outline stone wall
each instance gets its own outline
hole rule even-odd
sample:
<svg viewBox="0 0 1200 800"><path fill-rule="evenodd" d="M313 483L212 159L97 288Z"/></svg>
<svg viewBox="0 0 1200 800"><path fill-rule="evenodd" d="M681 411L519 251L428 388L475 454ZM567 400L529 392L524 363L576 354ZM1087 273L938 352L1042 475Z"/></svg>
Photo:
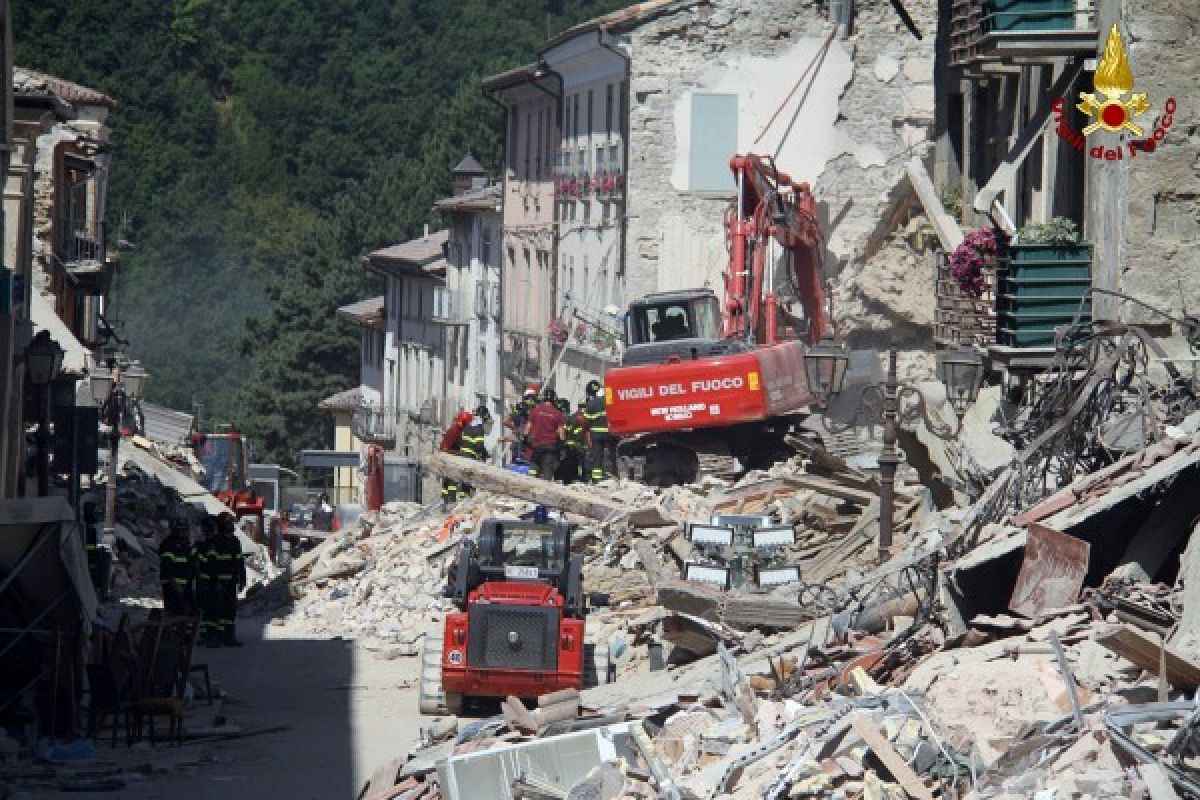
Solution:
<svg viewBox="0 0 1200 800"><path fill-rule="evenodd" d="M1193 0L1125 0L1123 12L1128 34L1126 43L1135 81L1135 91L1148 93L1152 109L1142 117L1147 134L1164 121L1166 99L1174 97L1177 105L1166 135L1153 152L1123 163L1125 211L1120 244L1120 289L1178 315L1184 308L1192 315L1200 313L1200 157L1200 96L1194 88L1200 72L1200 52L1193 46L1200 29L1200 5ZM1134 321L1161 322L1160 318L1130 307L1121 316Z"/></svg>
<svg viewBox="0 0 1200 800"><path fill-rule="evenodd" d="M921 42L911 36L885 0L859 2L851 36L833 39L822 59L821 50L831 30L824 3L795 0L742 2L716 0L642 25L630 35L633 57L630 125L631 159L629 182L628 292L631 298L653 291L708 284L719 293L726 256L721 217L733 194L689 191L681 172L686 167L687 117L679 111L693 91L738 93L738 150L778 155L779 167L814 187L828 241L825 274L835 281L835 298L855 291L853 282L864 275L862 267L908 219L903 212L911 201L903 162L927 151L933 116L933 49L936 21L936 0L909 0L905 4L925 36ZM807 93L803 82L790 101L784 102L810 62L817 62L817 79ZM904 274L882 276L890 284L904 285ZM887 262L882 268L906 270L909 264ZM886 300L893 292L875 293Z"/></svg>

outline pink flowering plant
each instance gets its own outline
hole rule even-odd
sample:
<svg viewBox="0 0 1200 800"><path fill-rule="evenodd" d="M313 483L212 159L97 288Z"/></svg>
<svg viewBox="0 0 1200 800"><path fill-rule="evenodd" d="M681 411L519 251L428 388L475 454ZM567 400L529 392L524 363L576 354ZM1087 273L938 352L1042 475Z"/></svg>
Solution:
<svg viewBox="0 0 1200 800"><path fill-rule="evenodd" d="M985 227L976 230L967 235L962 242L949 256L950 271L962 292L969 297L978 298L990 287L986 268L993 263L1001 244L995 228Z"/></svg>

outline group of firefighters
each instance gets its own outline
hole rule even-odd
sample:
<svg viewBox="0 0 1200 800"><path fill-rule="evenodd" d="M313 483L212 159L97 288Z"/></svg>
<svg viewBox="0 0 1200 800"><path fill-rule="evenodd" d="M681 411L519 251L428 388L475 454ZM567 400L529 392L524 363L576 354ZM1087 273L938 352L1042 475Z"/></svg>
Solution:
<svg viewBox="0 0 1200 800"><path fill-rule="evenodd" d="M200 520L201 539L193 543L190 522L180 516L171 520L168 534L159 545L160 579L164 612L170 615L200 616L201 642L207 647L242 646L235 634L237 592L246 585L246 571L241 545L236 533L236 522L233 513L224 512L217 516L205 515Z"/></svg>
<svg viewBox="0 0 1200 800"><path fill-rule="evenodd" d="M585 388L585 397L572 413L568 400L559 397L553 388L528 388L503 423L507 433L502 440L512 442L512 463L528 465L528 475L568 483L587 481L596 482L617 474L617 440L609 431L605 401L599 381L591 380ZM493 418L486 406L479 406L473 413L465 412L458 415L443 436L440 450L481 461L490 457L484 441ZM447 478L443 483L442 500L451 503L470 493L470 486Z"/></svg>

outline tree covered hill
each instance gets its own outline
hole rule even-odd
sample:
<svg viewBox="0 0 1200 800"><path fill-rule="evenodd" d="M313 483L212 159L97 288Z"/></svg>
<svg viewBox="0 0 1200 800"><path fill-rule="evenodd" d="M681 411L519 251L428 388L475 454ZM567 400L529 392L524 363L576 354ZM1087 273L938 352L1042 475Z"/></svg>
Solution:
<svg viewBox="0 0 1200 800"><path fill-rule="evenodd" d="M500 152L502 119L478 88L480 77L530 60L547 33L625 4L617 0L38 0L18 0L13 7L16 62L103 90L119 102L111 119L116 147L108 198L110 247L122 213L129 216L134 249L124 252L115 289L115 315L151 374L150 399L183 410L199 403L208 422L237 421L257 438L260 458L289 462L301 448L327 446L331 421L314 407L319 398L357 383L358 332L335 318L335 307L360 298L370 289L359 259L366 251L417 234L434 200L449 191L449 169L469 149L494 171Z"/></svg>

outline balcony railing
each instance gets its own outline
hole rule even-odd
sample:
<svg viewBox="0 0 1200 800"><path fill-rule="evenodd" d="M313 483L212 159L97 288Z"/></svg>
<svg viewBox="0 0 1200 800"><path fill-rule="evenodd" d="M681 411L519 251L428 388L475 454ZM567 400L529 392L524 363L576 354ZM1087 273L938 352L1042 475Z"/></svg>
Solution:
<svg viewBox="0 0 1200 800"><path fill-rule="evenodd" d="M378 444L388 447L394 446L396 439L395 415L370 406L361 406L353 412L351 424L352 431L359 440L368 444Z"/></svg>
<svg viewBox="0 0 1200 800"><path fill-rule="evenodd" d="M1021 62L1036 62L1055 57L1095 55L1098 35L1092 0L954 0L950 25L950 65L986 71L990 67Z"/></svg>

